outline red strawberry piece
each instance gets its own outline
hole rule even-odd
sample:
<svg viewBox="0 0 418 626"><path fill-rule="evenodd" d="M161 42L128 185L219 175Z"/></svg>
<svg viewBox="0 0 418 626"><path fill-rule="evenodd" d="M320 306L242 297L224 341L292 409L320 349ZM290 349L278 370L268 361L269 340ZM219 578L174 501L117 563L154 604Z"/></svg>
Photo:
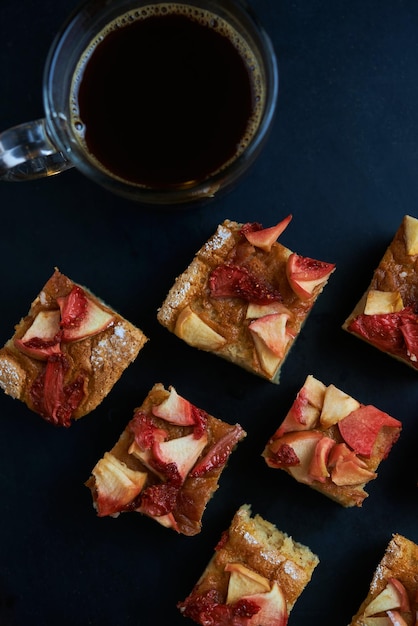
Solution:
<svg viewBox="0 0 418 626"><path fill-rule="evenodd" d="M209 286L211 297L216 298L239 298L249 302L261 304L266 304L276 301L281 301L282 297L278 290L265 281L262 277L256 276L247 269L236 265L228 264L222 264L212 271L209 278Z"/></svg>

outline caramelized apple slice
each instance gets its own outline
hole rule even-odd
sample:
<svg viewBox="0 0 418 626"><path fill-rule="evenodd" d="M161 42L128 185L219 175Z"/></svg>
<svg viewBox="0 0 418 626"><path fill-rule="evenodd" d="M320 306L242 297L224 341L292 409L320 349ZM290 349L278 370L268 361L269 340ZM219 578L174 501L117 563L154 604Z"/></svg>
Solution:
<svg viewBox="0 0 418 626"><path fill-rule="evenodd" d="M98 515L100 516L113 515L119 512L141 492L147 479L147 473L133 470L129 468L110 453L106 452L93 469L92 473L95 478L97 497L96 503Z"/></svg>
<svg viewBox="0 0 418 626"><path fill-rule="evenodd" d="M274 376L277 369L282 359L269 348L266 344L264 340L259 337L256 333L253 333L252 336L257 356L259 360L260 366L270 379Z"/></svg>
<svg viewBox="0 0 418 626"><path fill-rule="evenodd" d="M324 436L317 442L308 470L309 478L321 482L325 482L330 475L327 466L330 453L332 449L336 444L334 440L328 437Z"/></svg>
<svg viewBox="0 0 418 626"><path fill-rule="evenodd" d="M341 486L364 484L375 478L378 475L370 471L364 461L358 457L354 451L349 449L345 443L337 443L331 450L328 459L328 468L331 472L331 479L334 484Z"/></svg>
<svg viewBox="0 0 418 626"><path fill-rule="evenodd" d="M192 425L196 422L193 417L193 412L191 403L179 395L173 386L169 386L170 395L158 405L154 405L152 408L153 415L161 418L168 422L181 426L187 426Z"/></svg>
<svg viewBox="0 0 418 626"><path fill-rule="evenodd" d="M284 306L281 302L273 302L266 304L259 304L251 302L248 305L246 315L246 319L255 319L263 317L266 315L277 313L282 313L287 314L290 319L291 313L288 308Z"/></svg>
<svg viewBox="0 0 418 626"><path fill-rule="evenodd" d="M401 311L404 307L403 301L399 291L388 291L370 290L367 295L366 302L364 310L364 314L369 315L392 313Z"/></svg>
<svg viewBox="0 0 418 626"><path fill-rule="evenodd" d="M310 431L288 432L282 437L272 442L269 447L269 451L274 457L269 459L267 450L266 463L272 467L279 467L286 468L293 477L300 482L311 484L312 480L309 475L309 467L311 463L317 443L323 436L320 431Z"/></svg>
<svg viewBox="0 0 418 626"><path fill-rule="evenodd" d="M278 238L286 228L292 219L292 215L290 214L275 226L258 230L245 232L245 236L250 243L266 252L270 252L272 245Z"/></svg>
<svg viewBox="0 0 418 626"><path fill-rule="evenodd" d="M270 583L268 579L262 576L253 570L238 562L226 563L225 571L230 573L226 603L230 604L234 603L244 596L260 593L264 593L270 591Z"/></svg>
<svg viewBox="0 0 418 626"><path fill-rule="evenodd" d="M208 351L216 351L223 347L227 340L221 335L215 331L207 324L187 305L181 312L177 319L174 331L176 335L190 345L196 348Z"/></svg>
<svg viewBox="0 0 418 626"><path fill-rule="evenodd" d="M303 386L298 393L291 407L282 423L272 438L281 437L284 433L294 431L309 430L315 427L319 418L325 392L326 386L311 375L308 375Z"/></svg>
<svg viewBox="0 0 418 626"><path fill-rule="evenodd" d="M324 400L320 418L320 423L325 429L337 423L352 412L360 407L360 403L356 400L344 392L331 384L327 388L324 396Z"/></svg>

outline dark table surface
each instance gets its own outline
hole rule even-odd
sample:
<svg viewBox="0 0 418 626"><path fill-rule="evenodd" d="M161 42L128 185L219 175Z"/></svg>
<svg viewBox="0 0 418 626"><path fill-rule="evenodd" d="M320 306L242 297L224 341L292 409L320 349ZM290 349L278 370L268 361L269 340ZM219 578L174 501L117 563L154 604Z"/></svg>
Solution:
<svg viewBox="0 0 418 626"><path fill-rule="evenodd" d="M150 341L99 408L67 429L55 429L16 400L0 394L0 626L145 626L186 624L175 605L190 592L237 508L244 503L318 554L321 562L290 616L291 626L346 626L366 594L372 574L394 532L418 542L418 373L341 331L341 324L365 289L373 271L405 214L418 215L418 3L414 0L253 0L253 5L274 42L280 69L280 90L275 123L266 148L248 176L226 196L194 211L168 212L146 211L129 201L111 195L73 170L50 179L24 183L0 183L0 280L1 290L0 345L12 335L13 328L56 266L79 283L85 284L144 331ZM222 220L257 221L268 227L291 213L293 220L280 241L300 254L336 263L337 268L285 364L278 387L212 356L189 348L157 323L155 314L173 280ZM90 493L84 484L97 460L112 446L132 414L155 382L172 385L194 403L230 423L240 422L249 435L232 456L204 516L202 533L194 537L183 537L138 514L99 519L93 510ZM269 470L260 456L265 443L284 416L307 374L338 386L362 402L374 404L403 422L403 434L371 484L362 508L346 509L278 471ZM76 0L0 0L0 130L42 116L41 84L44 61L52 38Z"/></svg>

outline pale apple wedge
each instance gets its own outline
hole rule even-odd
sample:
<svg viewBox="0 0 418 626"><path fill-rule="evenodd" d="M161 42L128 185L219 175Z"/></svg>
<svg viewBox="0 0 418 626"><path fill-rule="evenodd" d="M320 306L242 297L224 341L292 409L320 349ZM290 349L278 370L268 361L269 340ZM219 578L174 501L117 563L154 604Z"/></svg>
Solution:
<svg viewBox="0 0 418 626"><path fill-rule="evenodd" d="M409 611L410 609L408 596L404 586L398 579L390 578L385 587L367 606L364 611L364 616L372 616L389 610L398 609L404 611Z"/></svg>
<svg viewBox="0 0 418 626"><path fill-rule="evenodd" d="M406 245L406 250L407 254L411 256L418 254L418 219L411 216L407 215L404 220L405 237Z"/></svg>
<svg viewBox="0 0 418 626"><path fill-rule="evenodd" d="M183 481L198 459L208 442L208 436L206 432L197 440L193 433L162 442L157 442L153 445L152 452L156 460L164 465L175 464L180 476Z"/></svg>
<svg viewBox="0 0 418 626"><path fill-rule="evenodd" d="M392 313L401 311L404 307L403 301L399 291L383 291L371 289L367 294L365 303L364 314L369 315Z"/></svg>
<svg viewBox="0 0 418 626"><path fill-rule="evenodd" d="M286 314L290 317L292 312L280 302L273 302L266 304L259 304L250 302L248 305L246 315L246 319L255 319L263 317L266 315L277 313L282 313Z"/></svg>
<svg viewBox="0 0 418 626"><path fill-rule="evenodd" d="M330 475L327 467L328 459L332 448L336 445L334 440L325 436L320 439L315 447L311 461L309 465L308 472L309 478L321 482L325 482Z"/></svg>
<svg viewBox="0 0 418 626"><path fill-rule="evenodd" d="M323 406L325 393L327 388L326 385L317 379L312 375L308 375L306 379L302 388L304 394L309 404L321 410Z"/></svg>
<svg viewBox="0 0 418 626"><path fill-rule="evenodd" d="M96 483L97 497L96 504L98 515L101 516L116 514L127 504L133 500L142 490L145 484L147 477L147 473L130 469L122 462L117 459L113 454L106 452L93 469L92 473L95 478Z"/></svg>
<svg viewBox="0 0 418 626"><path fill-rule="evenodd" d="M286 470L297 480L304 483L311 484L312 480L309 475L309 469L314 453L316 445L323 435L317 431L301 431L295 432L287 433L282 437L271 444L271 448L272 452L276 452L285 446L291 447L299 463L286 466Z"/></svg>
<svg viewBox="0 0 418 626"><path fill-rule="evenodd" d="M215 331L187 306L182 310L177 319L174 332L177 336L185 341L192 346L207 351L216 351L223 347L226 343L226 339L221 335Z"/></svg>
<svg viewBox="0 0 418 626"><path fill-rule="evenodd" d="M256 333L253 333L252 336L257 355L262 369L269 378L273 377L281 362L282 358L277 356L265 343Z"/></svg>
<svg viewBox="0 0 418 626"><path fill-rule="evenodd" d="M244 596L260 593L264 593L270 591L270 583L268 579L238 562L231 562L226 564L225 571L230 573L226 603L231 604L236 602Z"/></svg>
<svg viewBox="0 0 418 626"><path fill-rule="evenodd" d="M360 403L356 400L332 384L331 384L326 388L323 405L320 417L320 422L323 427L327 428L337 423L352 412L360 407Z"/></svg>
<svg viewBox="0 0 418 626"><path fill-rule="evenodd" d="M15 339L14 342L17 348L27 355L40 360L46 360L49 355L60 352L60 310L45 310L38 313L33 322L21 339Z"/></svg>
<svg viewBox="0 0 418 626"><path fill-rule="evenodd" d="M179 395L173 386L169 386L170 395L158 405L152 406L152 413L156 416L161 418L168 422L182 426L193 425L194 421L192 407L190 402Z"/></svg>
<svg viewBox="0 0 418 626"><path fill-rule="evenodd" d="M285 230L292 219L292 215L290 214L275 226L265 228L258 230L245 232L245 236L250 243L266 252L270 252L272 245Z"/></svg>
<svg viewBox="0 0 418 626"><path fill-rule="evenodd" d="M259 611L248 620L248 626L287 626L288 622L288 614L286 600L282 590L276 582L274 582L269 592L247 596L251 601L260 607Z"/></svg>
<svg viewBox="0 0 418 626"><path fill-rule="evenodd" d="M252 335L257 335L260 339L273 354L282 359L286 351L286 347L291 337L285 328L289 317L287 314L280 313L276 313L263 316L253 321L249 325L249 329Z"/></svg>

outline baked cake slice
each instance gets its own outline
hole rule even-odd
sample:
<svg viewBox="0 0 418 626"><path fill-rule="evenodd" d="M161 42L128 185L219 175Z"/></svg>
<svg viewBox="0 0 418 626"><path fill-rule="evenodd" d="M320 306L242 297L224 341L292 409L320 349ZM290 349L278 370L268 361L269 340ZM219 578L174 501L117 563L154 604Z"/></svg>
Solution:
<svg viewBox="0 0 418 626"><path fill-rule="evenodd" d="M352 619L349 626L416 626L418 618L418 545L409 539L399 534L393 534L382 559L374 572L368 593L356 614Z"/></svg>
<svg viewBox="0 0 418 626"><path fill-rule="evenodd" d="M332 384L327 386L309 374L282 423L267 443L262 455L269 467L282 469L299 482L305 484L329 497L345 507L360 506L368 495L365 490L367 483L377 477L377 470L382 460L386 459L393 445L399 437L402 426L400 421L371 405L364 405Z"/></svg>
<svg viewBox="0 0 418 626"><path fill-rule="evenodd" d="M210 560L198 581L186 599L178 603L178 607L183 615L203 626L210 624L221 624L225 626L286 626L289 615L299 597L311 579L313 572L320 560L308 547L297 542L259 515L251 516L251 508L244 504L235 514L228 530L224 532Z"/></svg>
<svg viewBox="0 0 418 626"><path fill-rule="evenodd" d="M33 302L28 313L15 327L15 332L0 351L0 386L6 394L22 401L32 410L54 425L68 427L75 420L89 413L99 405L126 369L135 359L147 340L143 332L125 319L86 288L75 283L56 269Z"/></svg>
<svg viewBox="0 0 418 626"><path fill-rule="evenodd" d="M85 485L90 489L98 517L117 516L122 512L136 511L152 518L161 524L185 535L195 535L201 531L202 517L208 502L218 488L218 482L232 452L246 434L239 424L231 425L209 414L178 394L172 385L167 391L161 383L156 383L146 397L142 405L134 411L133 417L124 430L115 446L98 461Z"/></svg>
<svg viewBox="0 0 418 626"><path fill-rule="evenodd" d="M343 329L375 347L383 352L415 369L418 369L418 274L417 270L418 258L418 218L406 215L376 269L365 293L343 324Z"/></svg>
<svg viewBox="0 0 418 626"><path fill-rule="evenodd" d="M280 370L311 309L335 268L333 264L298 255L276 241L292 219L290 215L275 226L266 229L256 223L241 224L227 219L219 225L215 233L201 248L184 272L178 276L157 314L158 321L170 331L193 347L210 352L272 382L278 383Z"/></svg>

